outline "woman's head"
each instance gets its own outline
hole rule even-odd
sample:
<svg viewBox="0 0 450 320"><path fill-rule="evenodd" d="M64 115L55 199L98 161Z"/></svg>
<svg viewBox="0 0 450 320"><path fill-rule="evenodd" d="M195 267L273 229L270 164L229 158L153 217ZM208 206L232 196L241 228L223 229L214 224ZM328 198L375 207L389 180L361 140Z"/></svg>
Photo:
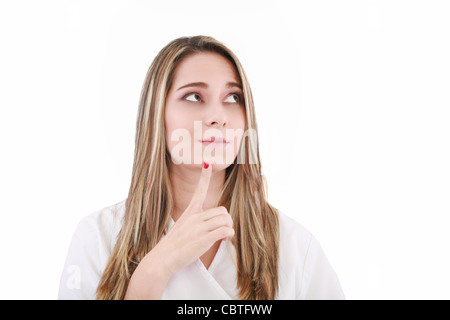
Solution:
<svg viewBox="0 0 450 320"><path fill-rule="evenodd" d="M232 62L221 55L213 52L200 52L189 56L180 61L174 72L172 84L166 97L165 112L165 135L167 147L172 160L176 164L192 167L198 167L204 162L215 164L213 170L222 170L231 165L236 157L245 128L245 107L242 89L241 81Z"/></svg>
<svg viewBox="0 0 450 320"><path fill-rule="evenodd" d="M237 162L242 163L246 162L254 164L259 161L257 156L256 123L251 90L242 66L236 56L225 45L210 37L202 36L176 38L161 50L148 70L142 91L137 127L136 144L141 152L139 157L158 161L164 158L167 166L172 164L199 167L204 161L215 164L213 170L223 170L235 162L243 137L248 137L244 143L246 148L252 152L240 154ZM207 143L213 139L215 143Z"/></svg>
<svg viewBox="0 0 450 320"><path fill-rule="evenodd" d="M224 185L216 206L225 206L233 219L235 233L232 242L236 250L237 283L240 299L274 299L278 283L278 218L276 209L268 203L260 164L256 121L251 90L242 66L236 56L224 45L213 38L205 36L176 38L165 46L156 56L147 72L141 94L137 119L134 162L124 221L113 252L102 276L97 295L99 299L123 299L130 278L141 259L157 244L167 229L174 208L173 193L169 173L171 165L182 165L186 167L200 167L203 161L214 163L213 170L226 170ZM217 143L221 139L229 143Z"/></svg>

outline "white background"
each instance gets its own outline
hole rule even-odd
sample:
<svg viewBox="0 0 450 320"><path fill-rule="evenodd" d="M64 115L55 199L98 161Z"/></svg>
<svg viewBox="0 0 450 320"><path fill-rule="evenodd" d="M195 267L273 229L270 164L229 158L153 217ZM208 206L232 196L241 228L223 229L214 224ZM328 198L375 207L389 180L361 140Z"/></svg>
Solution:
<svg viewBox="0 0 450 320"><path fill-rule="evenodd" d="M123 200L127 195L131 173L138 99L147 68L158 51L171 40L180 36L203 34L212 36L228 45L239 57L248 75L255 99L260 137L260 151L271 203L306 226L319 240L336 270L348 299L450 299L450 293L450 5L448 1L242 1L0 1L0 140L1 144L0 187L1 206L0 243L0 299L56 299L60 276L71 236L80 219L90 213Z"/></svg>

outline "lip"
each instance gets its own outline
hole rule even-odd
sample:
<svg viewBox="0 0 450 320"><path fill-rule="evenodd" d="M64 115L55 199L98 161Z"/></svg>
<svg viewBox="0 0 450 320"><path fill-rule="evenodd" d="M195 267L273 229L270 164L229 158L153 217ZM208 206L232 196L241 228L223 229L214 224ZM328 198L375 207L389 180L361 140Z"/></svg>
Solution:
<svg viewBox="0 0 450 320"><path fill-rule="evenodd" d="M229 143L226 139L218 137L209 137L211 138L206 138L200 141L204 145L220 146L224 146Z"/></svg>
<svg viewBox="0 0 450 320"><path fill-rule="evenodd" d="M216 137L213 136L213 137L206 138L201 141L203 143L215 143L219 144L220 143L225 144L229 143L224 138Z"/></svg>

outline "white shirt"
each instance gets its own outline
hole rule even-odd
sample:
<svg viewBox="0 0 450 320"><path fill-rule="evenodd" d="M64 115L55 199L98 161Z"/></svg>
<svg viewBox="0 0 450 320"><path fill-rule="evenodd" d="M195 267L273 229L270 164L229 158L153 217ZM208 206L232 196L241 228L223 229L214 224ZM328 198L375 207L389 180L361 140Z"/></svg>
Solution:
<svg viewBox="0 0 450 320"><path fill-rule="evenodd" d="M280 241L279 246L279 288L275 299L345 299L340 283L336 274L319 243L313 235L299 223L281 212L279 212ZM80 221L71 241L60 282L58 299L95 299L97 287L104 269L115 244L117 236L120 230L125 211L125 200L116 204L102 209L87 216ZM232 299L237 299L238 295L237 280L237 271L235 263L235 250L230 241L222 241L217 253L207 270L200 259L182 269L170 279L163 294L163 299L208 300L215 299L219 300ZM169 229L174 224L172 219Z"/></svg>

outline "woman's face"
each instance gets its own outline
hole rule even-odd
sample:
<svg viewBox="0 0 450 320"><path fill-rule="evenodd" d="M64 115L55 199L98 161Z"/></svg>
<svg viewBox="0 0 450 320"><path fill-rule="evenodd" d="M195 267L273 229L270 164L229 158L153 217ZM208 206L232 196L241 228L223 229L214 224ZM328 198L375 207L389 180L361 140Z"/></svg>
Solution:
<svg viewBox="0 0 450 320"><path fill-rule="evenodd" d="M231 165L237 155L245 127L245 110L240 80L231 62L217 53L204 52L185 57L175 69L172 85L166 98L165 115L166 142L173 163L191 166L200 166L205 162L213 164L213 171L222 170Z"/></svg>

